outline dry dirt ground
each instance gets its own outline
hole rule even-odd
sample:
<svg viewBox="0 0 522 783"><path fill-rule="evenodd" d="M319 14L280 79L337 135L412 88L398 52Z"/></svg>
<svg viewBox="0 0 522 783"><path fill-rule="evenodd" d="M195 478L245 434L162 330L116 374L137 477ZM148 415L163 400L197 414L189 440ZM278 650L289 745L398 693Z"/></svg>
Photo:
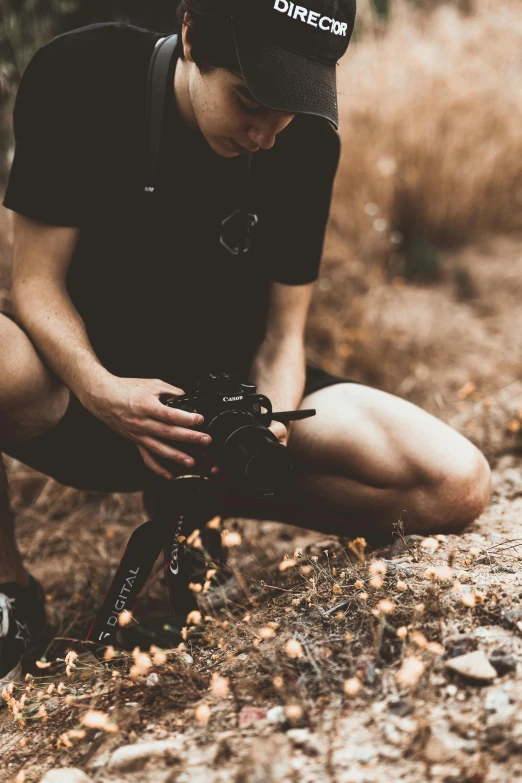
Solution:
<svg viewBox="0 0 522 783"><path fill-rule="evenodd" d="M495 469L491 507L461 536L401 539L400 523L385 547L329 538L265 521L223 520L223 527L241 534L241 543L231 549L231 565L241 586L240 595L220 610L206 608L188 624L184 649L144 657L137 654L97 661L80 643L131 530L146 518L138 496L84 494L58 485L14 462L9 466L21 545L32 572L45 584L49 613L58 635L32 679L14 687L0 716L1 781L94 781L208 783L231 780L240 783L304 782L375 783L393 778L409 782L480 783L522 779L522 603L522 532L519 528L522 494L520 443L522 396L518 368L522 242L504 237L444 257L445 278L434 288L388 284L377 269L360 269L360 262L328 260L318 290L311 347L325 357L331 370L349 373L425 405L484 446ZM475 293L462 300L456 295L454 269L469 270ZM146 590L143 606L160 605L164 591L157 576ZM63 660L70 649L80 654L67 668ZM62 774L44 778L49 769L64 769ZM5 266L0 288L9 284Z"/></svg>
<svg viewBox="0 0 522 783"><path fill-rule="evenodd" d="M518 675L522 665L522 586L520 517L522 502L520 458L504 455L496 466L491 506L465 534L424 540L411 537L380 549L367 549L363 564L361 544L352 545L270 523L242 522L243 543L233 553L248 592L222 612L210 613L201 642L193 645L189 637L185 651L158 658L130 677L128 659L99 664L87 654L68 677L57 662L32 683L14 689L11 699L27 695L16 722L6 709L0 716L0 745L3 763L2 780L38 781L49 767L81 768L92 781L248 782L333 780L337 783L372 783L393 778L414 783L423 780L457 783L522 779L522 688ZM83 550L95 548L102 563L114 562L118 547L112 546L131 521L134 498L119 506L115 499L84 499L76 511L86 522L92 509L91 526L76 523L74 507L66 519L23 540L36 575L46 581L51 614L81 625L81 615L90 609L84 593L96 591L96 580L105 568L85 574ZM57 503L39 493L22 512L22 530L32 507L56 517ZM472 657L466 675L449 670L448 664L475 650L484 655ZM85 727L87 712L98 728ZM72 771L55 780L75 781ZM288 640L300 642L295 652Z"/></svg>

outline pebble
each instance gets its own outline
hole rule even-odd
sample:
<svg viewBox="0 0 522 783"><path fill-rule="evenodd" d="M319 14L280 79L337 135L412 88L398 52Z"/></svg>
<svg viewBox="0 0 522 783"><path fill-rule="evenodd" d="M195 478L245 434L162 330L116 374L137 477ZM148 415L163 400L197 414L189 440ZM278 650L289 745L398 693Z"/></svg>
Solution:
<svg viewBox="0 0 522 783"><path fill-rule="evenodd" d="M494 668L499 676L503 676L508 673L517 671L517 662L514 656L499 648L497 648L490 653L489 657L489 661Z"/></svg>
<svg viewBox="0 0 522 783"><path fill-rule="evenodd" d="M243 783L278 783L289 778L292 773L292 756L290 744L286 736L279 734L275 734L269 737L257 738L251 745L237 776L237 780Z"/></svg>
<svg viewBox="0 0 522 783"><path fill-rule="evenodd" d="M292 741L294 745L298 747L303 745L306 742L310 740L312 736L310 732L307 728L296 728L290 729L287 733L287 737Z"/></svg>
<svg viewBox="0 0 522 783"><path fill-rule="evenodd" d="M263 708L259 708L251 706L244 706L239 713L239 728L246 728L258 722L267 718L267 710Z"/></svg>
<svg viewBox="0 0 522 783"><path fill-rule="evenodd" d="M504 612L502 616L503 622L506 627L510 628L517 625L518 622L522 620L522 609L513 609Z"/></svg>
<svg viewBox="0 0 522 783"><path fill-rule="evenodd" d="M455 760L462 752L465 743L459 738L440 726L434 725L431 730L432 732L424 749L424 756L427 761L433 763L442 763Z"/></svg>
<svg viewBox="0 0 522 783"><path fill-rule="evenodd" d="M269 722L275 724L281 724L285 723L286 719L285 711L283 707L278 705L268 710L266 714L266 717Z"/></svg>
<svg viewBox="0 0 522 783"><path fill-rule="evenodd" d="M497 673L482 650L478 650L451 659L446 662L446 667L468 678L479 681L492 681L497 677Z"/></svg>
<svg viewBox="0 0 522 783"><path fill-rule="evenodd" d="M406 546L401 539L397 538L394 542L390 548L390 558L394 558L409 552L409 547L412 547L418 544L425 538L419 535L411 534L406 536L405 537Z"/></svg>
<svg viewBox="0 0 522 783"><path fill-rule="evenodd" d="M377 751L372 745L364 745L354 748L353 753L353 757L358 761L362 763L367 763L376 757Z"/></svg>
<svg viewBox="0 0 522 783"><path fill-rule="evenodd" d="M150 687L152 687L156 686L159 682L159 676L156 672L152 672L147 676L146 681L146 685Z"/></svg>
<svg viewBox="0 0 522 783"><path fill-rule="evenodd" d="M113 752L110 758L108 766L111 771L133 771L141 769L149 759L179 759L181 752L181 743L179 738L165 740L139 743L131 745L122 746Z"/></svg>
<svg viewBox="0 0 522 783"><path fill-rule="evenodd" d="M452 636L446 637L443 641L448 657L452 658L454 657L461 656L477 649L478 643L476 639L472 636L464 634L457 634Z"/></svg>
<svg viewBox="0 0 522 783"><path fill-rule="evenodd" d="M487 712L501 712L510 706L510 700L509 695L503 687L489 689L486 696L484 705Z"/></svg>
<svg viewBox="0 0 522 783"><path fill-rule="evenodd" d="M388 560L384 560L386 565L387 573L390 575L397 575L401 577L407 578L411 578L415 576L415 571L414 571L406 565L402 563L396 563L392 561Z"/></svg>
<svg viewBox="0 0 522 783"><path fill-rule="evenodd" d="M321 751L317 738L306 728L295 728L289 730L286 735L288 737L295 747L300 748L307 755L312 757L320 755Z"/></svg>
<svg viewBox="0 0 522 783"><path fill-rule="evenodd" d="M389 724L385 724L383 728L383 736L386 741L391 744L395 746L399 746L403 744L404 736L396 727Z"/></svg>
<svg viewBox="0 0 522 783"><path fill-rule="evenodd" d="M400 717L403 717L412 714L414 711L414 705L410 701L404 700L397 700L393 701L389 701L388 708L391 713Z"/></svg>
<svg viewBox="0 0 522 783"><path fill-rule="evenodd" d="M58 769L52 769L47 772L41 780L41 783L92 783L92 779L85 774L82 770L75 768L62 768Z"/></svg>

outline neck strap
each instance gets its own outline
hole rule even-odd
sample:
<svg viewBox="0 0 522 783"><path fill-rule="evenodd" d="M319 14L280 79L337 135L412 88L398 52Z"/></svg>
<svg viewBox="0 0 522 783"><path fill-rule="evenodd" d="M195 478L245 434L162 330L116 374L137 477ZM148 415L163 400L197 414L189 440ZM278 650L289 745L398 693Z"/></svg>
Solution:
<svg viewBox="0 0 522 783"><path fill-rule="evenodd" d="M160 39L156 44L149 66L147 96L145 136L145 192L152 193L156 190L161 140L165 109L165 101L168 89L173 89L172 78L174 71L174 54L178 41L178 35L173 35Z"/></svg>

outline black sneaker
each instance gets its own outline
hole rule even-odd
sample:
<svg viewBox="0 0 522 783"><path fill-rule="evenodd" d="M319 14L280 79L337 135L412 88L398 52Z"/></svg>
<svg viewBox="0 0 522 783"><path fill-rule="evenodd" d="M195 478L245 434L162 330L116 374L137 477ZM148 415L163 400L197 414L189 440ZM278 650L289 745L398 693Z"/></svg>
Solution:
<svg viewBox="0 0 522 783"><path fill-rule="evenodd" d="M32 576L28 587L13 583L0 584L0 693L6 683L22 679L22 659L29 652L35 649L42 637L47 627L47 622L45 608L45 598L42 586Z"/></svg>

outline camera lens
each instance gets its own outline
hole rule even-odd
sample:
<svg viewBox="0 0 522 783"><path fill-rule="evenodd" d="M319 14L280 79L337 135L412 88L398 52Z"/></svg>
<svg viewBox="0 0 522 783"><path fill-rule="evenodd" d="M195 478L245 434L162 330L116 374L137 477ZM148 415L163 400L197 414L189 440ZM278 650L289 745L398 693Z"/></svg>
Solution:
<svg viewBox="0 0 522 783"><path fill-rule="evenodd" d="M220 463L231 476L237 480L250 492L259 497L269 497L290 483L292 472L292 465L288 450L278 442L276 436L249 413L240 411L227 411L215 419L208 430L213 439L213 448Z"/></svg>

